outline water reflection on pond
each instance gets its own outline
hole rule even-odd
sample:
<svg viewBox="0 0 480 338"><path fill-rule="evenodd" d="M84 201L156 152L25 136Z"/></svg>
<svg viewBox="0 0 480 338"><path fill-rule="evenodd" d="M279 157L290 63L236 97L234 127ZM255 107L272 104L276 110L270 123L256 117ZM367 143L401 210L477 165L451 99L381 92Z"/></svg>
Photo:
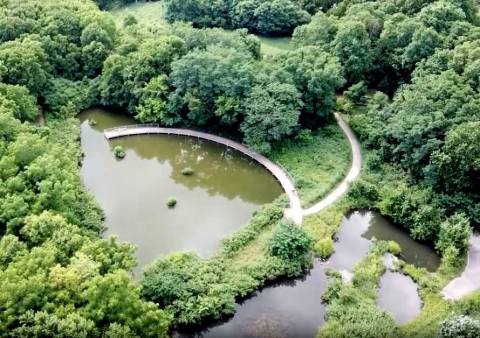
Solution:
<svg viewBox="0 0 480 338"><path fill-rule="evenodd" d="M254 211L264 204L272 201L282 193L281 187L269 173L240 154L221 146L191 138L161 135L126 137L108 142L103 135L104 128L135 123L131 118L99 109L92 109L81 114L81 142L85 157L82 164L81 172L84 183L94 195L105 213L108 230L105 235L116 234L123 241L127 241L138 246L137 256L141 268L162 254L180 250L193 250L203 255L210 255L216 250L222 238L236 230L248 221ZM125 147L126 157L122 160L115 159L111 150L116 144ZM175 196L179 203L173 210L165 206L169 196ZM194 170L193 176L185 176L180 173L187 166ZM91 125L88 120L94 120L97 124Z"/></svg>
<svg viewBox="0 0 480 338"><path fill-rule="evenodd" d="M438 268L440 264L440 258L436 252L432 248L425 244L412 240L412 239L405 230L391 223L384 217L372 217L369 228L362 236L368 239L372 239L374 237L379 240L394 240L401 246L402 250L400 257L405 261L413 264L419 267L423 267L432 272Z"/></svg>
<svg viewBox="0 0 480 338"><path fill-rule="evenodd" d="M397 272L388 271L381 277L378 293L377 303L379 307L390 313L398 324L403 324L407 322L415 316L420 313L422 303L418 293L418 289L416 284L410 277Z"/></svg>
<svg viewBox="0 0 480 338"><path fill-rule="evenodd" d="M319 328L324 322L325 308L321 301L321 297L327 285L326 269L331 268L339 270L351 270L357 262L361 261L367 254L371 245L371 237L386 240L396 240L411 253L403 257L407 262L421 266L434 268L439 260L434 251L430 248L413 240L400 229L393 231L394 226L386 219L377 213L368 211L355 211L345 217L340 226L335 244L335 252L328 262L316 261L313 268L306 275L301 278L285 281L266 287L238 305L235 315L227 320L209 325L200 330L184 331L176 333L176 337L207 337L214 338L235 337L244 338L261 337L310 338L315 336ZM392 282L407 287L400 295L406 302L413 305L406 309L402 309L398 315L394 312L395 308L404 306L397 301L397 297L383 297L379 303L385 310L392 312L395 318L401 321L410 319L417 314L420 306L416 285L411 281L413 288L405 281L406 276L396 273L388 273L382 293L386 291L393 293L398 291L389 287ZM426 261L423 257L425 253L435 262Z"/></svg>

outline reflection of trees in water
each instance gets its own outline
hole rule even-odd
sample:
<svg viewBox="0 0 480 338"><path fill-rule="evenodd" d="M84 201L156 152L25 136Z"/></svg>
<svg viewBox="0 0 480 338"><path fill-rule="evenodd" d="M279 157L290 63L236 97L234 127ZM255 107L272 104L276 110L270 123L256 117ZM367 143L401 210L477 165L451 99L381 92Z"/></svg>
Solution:
<svg viewBox="0 0 480 338"><path fill-rule="evenodd" d="M126 114L119 112L114 112L105 110L98 108L93 108L79 114L78 117L81 123L88 123L89 119L96 122L93 124L89 125L94 131L103 133L104 130L108 128L118 127L118 126L135 124L136 122L132 117Z"/></svg>
<svg viewBox="0 0 480 338"><path fill-rule="evenodd" d="M391 220L379 214L367 211L362 216L368 213L370 218L369 221L369 227L362 235L363 238L370 240L374 238L378 240L392 240L396 242L401 246L402 250L400 257L408 263L415 265L419 267L423 267L432 272L436 270L440 264L440 257L433 248L424 243L415 240L410 236L405 228L394 224Z"/></svg>
<svg viewBox="0 0 480 338"><path fill-rule="evenodd" d="M289 318L275 314L261 313L244 327L242 330L243 335L246 337L279 338L287 337L287 330L289 326Z"/></svg>
<svg viewBox="0 0 480 338"><path fill-rule="evenodd" d="M172 167L171 177L176 183L181 184L190 189L202 188L211 196L219 194L231 200L238 197L247 202L261 204L269 202L281 193L280 187L273 177L266 171L236 151L201 140L186 137L161 135L147 136L143 135L114 140L110 145L122 144L126 150L133 150L141 159L155 159L162 164L167 163ZM194 174L190 176L182 175L181 170L187 167L194 169Z"/></svg>
<svg viewBox="0 0 480 338"><path fill-rule="evenodd" d="M155 159L162 164L168 163L172 168L171 177L177 184L181 184L189 189L202 188L211 196L219 194L229 199L239 198L246 202L257 204L263 204L269 202L282 193L280 186L268 172L239 153L220 145L213 144L209 142L186 137L161 135L143 135L117 139L108 142L111 149L116 145L121 144L125 150L133 150L141 159ZM103 136L103 129L136 123L133 119L126 115L101 109L92 109L82 113L78 116L82 124L87 124L90 119L94 120L96 124L87 126ZM180 173L186 167L190 167L195 170L192 176L185 176Z"/></svg>

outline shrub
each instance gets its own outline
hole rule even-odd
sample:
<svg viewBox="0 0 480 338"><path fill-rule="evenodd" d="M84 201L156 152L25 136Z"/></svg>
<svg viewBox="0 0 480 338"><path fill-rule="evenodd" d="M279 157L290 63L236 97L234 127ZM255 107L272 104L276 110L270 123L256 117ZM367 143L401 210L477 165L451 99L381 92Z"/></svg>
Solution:
<svg viewBox="0 0 480 338"><path fill-rule="evenodd" d="M132 15L130 14L125 17L124 16L123 22L123 26L126 27L134 25L138 23L137 19Z"/></svg>
<svg viewBox="0 0 480 338"><path fill-rule="evenodd" d="M365 103L365 99L367 92L367 87L363 81L353 85L347 89L344 93L344 94L352 103L357 104L363 104Z"/></svg>
<svg viewBox="0 0 480 338"><path fill-rule="evenodd" d="M475 338L480 336L480 321L469 316L459 315L444 321L440 324L439 337L442 338L455 338L459 337L466 338Z"/></svg>
<svg viewBox="0 0 480 338"><path fill-rule="evenodd" d="M400 254L402 250L400 246L397 242L393 241L389 241L388 244L388 252L389 252L394 255L398 255Z"/></svg>
<svg viewBox="0 0 480 338"><path fill-rule="evenodd" d="M314 254L322 259L327 259L332 255L334 251L334 247L333 240L330 238L325 238L316 242L314 246Z"/></svg>
<svg viewBox="0 0 480 338"><path fill-rule="evenodd" d="M259 211L255 213L247 225L232 235L222 240L222 254L226 256L231 256L258 236L258 234L268 226L274 225L282 219L283 215L283 202L276 200L278 201L264 206Z"/></svg>
<svg viewBox="0 0 480 338"><path fill-rule="evenodd" d="M300 260L304 258L310 249L312 244L312 238L301 228L290 221L282 220L276 228L272 237L267 244L270 254L281 258L285 260Z"/></svg>
<svg viewBox="0 0 480 338"><path fill-rule="evenodd" d="M166 203L167 207L171 208L175 207L177 203L177 199L174 197L170 197L168 198Z"/></svg>
<svg viewBox="0 0 480 338"><path fill-rule="evenodd" d="M442 263L440 267L442 274L449 275L453 275L458 272L458 270L464 262L464 260L460 254L459 250L452 245L444 249L442 253Z"/></svg>
<svg viewBox="0 0 480 338"><path fill-rule="evenodd" d="M119 145L116 145L113 150L115 157L119 159L123 159L126 155L125 151L123 147Z"/></svg>
<svg viewBox="0 0 480 338"><path fill-rule="evenodd" d="M182 168L181 174L185 176L190 176L194 174L194 170L192 168L188 167L187 167L183 169Z"/></svg>
<svg viewBox="0 0 480 338"><path fill-rule="evenodd" d="M340 112L348 114L350 114L354 112L355 108L351 101L349 100L345 97L338 97L336 101L336 105L335 109Z"/></svg>
<svg viewBox="0 0 480 338"><path fill-rule="evenodd" d="M453 246L458 249L460 254L464 253L467 249L469 244L469 240L472 234L472 230L468 219L465 214L455 214L442 223L440 227L439 237L435 247L441 252L444 253L448 247Z"/></svg>
<svg viewBox="0 0 480 338"><path fill-rule="evenodd" d="M97 123L95 119L90 119L89 118L88 123L90 126L95 126Z"/></svg>
<svg viewBox="0 0 480 338"><path fill-rule="evenodd" d="M347 196L350 202L358 208L367 208L373 205L378 201L379 197L379 193L377 188L375 185L364 179L359 179L352 184L348 192Z"/></svg>

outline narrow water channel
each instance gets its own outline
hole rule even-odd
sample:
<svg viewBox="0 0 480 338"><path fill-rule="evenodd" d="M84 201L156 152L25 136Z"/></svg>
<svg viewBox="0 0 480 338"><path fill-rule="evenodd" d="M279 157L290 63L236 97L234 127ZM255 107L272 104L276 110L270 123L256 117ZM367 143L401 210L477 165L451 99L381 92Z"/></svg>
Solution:
<svg viewBox="0 0 480 338"><path fill-rule="evenodd" d="M395 226L379 214L368 211L355 211L344 218L337 234L337 240L335 244L335 252L328 262L316 261L309 273L301 278L292 280L287 280L265 288L259 291L238 305L234 316L223 321L211 324L199 330L176 332L176 337L185 338L189 337L222 338L232 337L245 338L266 338L270 337L287 338L311 338L315 336L320 326L324 324L325 307L321 302L321 297L327 286L326 270L330 268L349 271L368 254L372 237L384 240L394 240L400 242L403 250L411 252L402 258L409 263L426 268L437 269L439 262L439 258L432 249L413 240L400 229L394 230ZM412 282L414 287L399 293L405 302L409 302L413 305L407 309L407 313L403 313L402 304L397 302L397 297L383 297L379 305L401 323L414 317L420 306L416 285ZM397 289L389 287L386 283L392 282L402 286L406 285L404 278L409 278L400 274L396 274L385 281L383 292L396 293ZM423 258L422 254L428 254L432 261L426 262Z"/></svg>
<svg viewBox="0 0 480 338"><path fill-rule="evenodd" d="M282 193L281 187L268 172L239 153L218 145L196 139L166 135L136 136L107 141L102 133L105 128L135 123L132 118L100 109L92 109L80 114L82 150L85 156L82 164L81 173L85 185L94 195L105 213L108 230L105 235L118 235L119 239L136 245L139 264L136 272L163 254L181 250L193 250L205 256L214 253L222 239L242 226L261 205L272 201ZM126 151L126 157L120 161L115 158L111 149L116 145L122 145ZM166 205L166 200L171 196L175 196L179 203L171 210ZM190 176L181 175L181 170L188 167L194 169L194 174ZM88 121L95 121L94 125Z"/></svg>

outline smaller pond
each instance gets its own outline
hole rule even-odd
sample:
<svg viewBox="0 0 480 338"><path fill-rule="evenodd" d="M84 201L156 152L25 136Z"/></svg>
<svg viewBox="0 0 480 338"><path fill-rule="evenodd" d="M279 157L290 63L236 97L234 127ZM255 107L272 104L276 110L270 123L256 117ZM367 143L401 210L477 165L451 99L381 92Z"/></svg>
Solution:
<svg viewBox="0 0 480 338"><path fill-rule="evenodd" d="M381 278L377 299L377 305L392 315L392 316L398 324L404 324L420 313L422 305L422 302L418 294L418 289L416 284L410 277L398 272L387 271Z"/></svg>
<svg viewBox="0 0 480 338"><path fill-rule="evenodd" d="M321 297L327 286L327 279L326 272L329 267L340 271L345 270L349 271L368 254L371 244L371 238L387 240L394 240L400 243L405 250L414 251L403 258L408 262L418 266L434 268L439 260L433 249L413 240L400 229L393 231L394 226L384 217L374 212L366 211L355 211L344 218L337 234L337 240L335 244L335 252L327 262L316 261L313 268L306 275L301 278L283 281L267 287L255 293L249 298L238 304L235 315L229 319L209 325L199 330L178 332L175 337L200 337L219 338L234 337L243 338L264 337L289 338L311 338L315 336L319 327L324 324L325 307L321 302ZM394 274L390 279L399 286L404 287L401 291L391 288L387 280L382 290L382 302L378 304L387 311L391 310L392 315L399 320L409 320L417 314L420 306L416 285L411 281L413 288L405 281L406 276L399 274ZM427 254L434 262L427 262L423 259L422 254ZM402 302L398 302L396 295L398 291L401 295ZM413 305L404 310L403 302ZM399 313L394 312L399 307Z"/></svg>
<svg viewBox="0 0 480 338"><path fill-rule="evenodd" d="M369 228L362 236L368 239L375 238L379 240L394 240L401 246L402 250L400 258L407 262L426 269L431 272L436 271L441 262L439 255L427 245L413 240L406 231L402 228L393 224L389 220L384 217L372 217Z"/></svg>

